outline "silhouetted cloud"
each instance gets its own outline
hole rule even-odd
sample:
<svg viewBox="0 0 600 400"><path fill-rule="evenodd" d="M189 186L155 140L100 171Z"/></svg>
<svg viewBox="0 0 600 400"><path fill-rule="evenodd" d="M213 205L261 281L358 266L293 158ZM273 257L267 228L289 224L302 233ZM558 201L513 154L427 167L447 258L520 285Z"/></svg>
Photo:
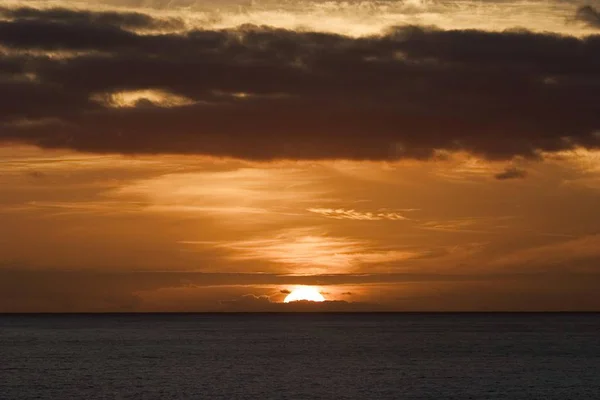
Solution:
<svg viewBox="0 0 600 400"><path fill-rule="evenodd" d="M256 296L252 294L248 294L236 299L221 301L222 311L245 312L361 312L384 311L388 309L380 304L359 302L349 302L340 300L317 302L303 300L287 303L274 302L267 296Z"/></svg>
<svg viewBox="0 0 600 400"><path fill-rule="evenodd" d="M527 171L514 167L509 167L511 168L506 168L504 171L497 174L495 176L496 179L501 180L517 179L524 178L527 176Z"/></svg>
<svg viewBox="0 0 600 400"><path fill-rule="evenodd" d="M591 6L590 5L579 7L576 13L575 19L579 21L583 22L592 27L600 28L600 12Z"/></svg>
<svg viewBox="0 0 600 400"><path fill-rule="evenodd" d="M104 12L83 10L72 10L65 8L58 8L40 9L28 7L14 8L0 7L0 14L6 18L24 21L34 21L66 24L75 26L80 25L91 26L89 25L112 26L129 29L180 29L184 27L183 20L176 18L165 18L161 19L137 12L127 12L105 11Z"/></svg>
<svg viewBox="0 0 600 400"><path fill-rule="evenodd" d="M368 159L428 158L440 150L464 150L493 159L509 159L515 156L536 157L540 150L551 152L579 146L596 149L600 143L600 108L597 102L597 84L600 74L600 36L579 38L523 31L490 32L474 30L443 30L413 26L393 27L380 36L358 37L247 25L232 29L139 34L126 29L161 24L142 14L85 12L66 10L40 11L26 8L3 11L11 18L0 22L0 45L10 50L0 54L0 140L25 142L51 148L62 147L95 152L144 153L187 153L238 157L252 160L345 158ZM101 102L98 98L125 99L124 104ZM56 50L68 56L48 57L42 53Z"/></svg>

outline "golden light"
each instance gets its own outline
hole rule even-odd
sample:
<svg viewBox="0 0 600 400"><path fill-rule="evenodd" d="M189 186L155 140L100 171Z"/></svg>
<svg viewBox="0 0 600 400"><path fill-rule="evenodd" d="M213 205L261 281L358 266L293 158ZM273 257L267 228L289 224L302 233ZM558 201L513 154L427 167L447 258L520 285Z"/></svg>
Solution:
<svg viewBox="0 0 600 400"><path fill-rule="evenodd" d="M100 93L91 96L93 100L112 108L130 108L139 106L144 101L158 107L169 108L190 105L195 102L190 99L176 94L161 90L151 89L143 90L132 90L116 92Z"/></svg>
<svg viewBox="0 0 600 400"><path fill-rule="evenodd" d="M307 286L297 287L284 299L284 303L288 303L291 302L305 300L307 301L322 302L326 300L323 296L316 288Z"/></svg>

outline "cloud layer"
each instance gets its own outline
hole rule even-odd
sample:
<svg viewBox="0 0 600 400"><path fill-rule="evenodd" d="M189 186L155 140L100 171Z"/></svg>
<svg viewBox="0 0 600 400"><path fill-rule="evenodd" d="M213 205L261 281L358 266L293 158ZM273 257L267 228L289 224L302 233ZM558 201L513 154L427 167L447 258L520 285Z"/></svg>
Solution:
<svg viewBox="0 0 600 400"><path fill-rule="evenodd" d="M536 156L540 150L550 152L580 146L596 149L600 142L600 107L597 96L600 73L600 36L580 38L520 31L490 32L471 30L444 30L414 26L392 27L383 35L353 38L341 35L246 25L226 30L191 30L180 33L160 33L154 29L179 26L179 21L158 19L144 14L20 8L0 10L4 16L0 24L0 92L0 140L97 152L140 153L186 153L236 157L253 160L346 158L379 160L432 157L439 150L464 150L493 159ZM97 99L129 98L126 108ZM140 34L132 30L150 30Z"/></svg>

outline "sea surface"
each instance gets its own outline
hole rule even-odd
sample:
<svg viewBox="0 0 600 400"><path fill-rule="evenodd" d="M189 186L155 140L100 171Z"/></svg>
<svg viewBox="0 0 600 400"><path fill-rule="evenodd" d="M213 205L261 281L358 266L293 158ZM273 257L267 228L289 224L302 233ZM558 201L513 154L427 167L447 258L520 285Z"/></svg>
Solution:
<svg viewBox="0 0 600 400"><path fill-rule="evenodd" d="M0 399L7 399L406 399L600 399L600 314L116 314L94 315L0 315Z"/></svg>

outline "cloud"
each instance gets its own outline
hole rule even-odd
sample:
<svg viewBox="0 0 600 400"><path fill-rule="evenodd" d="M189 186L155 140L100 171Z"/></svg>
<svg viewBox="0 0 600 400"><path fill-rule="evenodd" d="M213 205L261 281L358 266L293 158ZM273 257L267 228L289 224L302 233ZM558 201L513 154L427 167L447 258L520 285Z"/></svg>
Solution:
<svg viewBox="0 0 600 400"><path fill-rule="evenodd" d="M512 2L457 2L446 3L427 1L409 1L395 2L381 1L325 2L317 0L305 0L298 2L219 2L217 7L215 3L198 0L99 0L92 2L87 2L68 0L54 0L49 2L12 0L4 0L2 4L8 7L21 7L25 4L34 4L38 7L56 6L71 7L75 4L78 10L84 9L101 10L114 9L119 11L135 9L157 16L177 16L185 21L188 26L199 26L209 28L222 28L236 26L246 23L271 25L288 29L302 28L308 30L339 33L355 36L378 33L391 23L402 24L421 23L425 25L435 24L445 28L501 30L517 26L542 31L581 32L569 24L563 24L565 15L572 10L566 7L553 7L543 2L529 2L525 4ZM530 18L533 14L538 18Z"/></svg>
<svg viewBox="0 0 600 400"><path fill-rule="evenodd" d="M159 90L147 90L143 91L128 91L113 93L105 93L93 95L92 99L102 104L107 107L121 108L136 107L178 107L192 104L194 102L182 96L175 95Z"/></svg>
<svg viewBox="0 0 600 400"><path fill-rule="evenodd" d="M294 220L305 215L297 209L303 210L307 203L326 201L331 188L323 188L322 179L310 169L303 170L299 168L282 165L276 165L271 168L252 168L247 165L231 165L233 166L211 169L204 166L195 171L168 173L132 182L110 193L116 199L133 199L151 204L146 210L160 213L179 212L218 216L221 223L227 223L237 225L262 225L272 223L281 223L285 220Z"/></svg>
<svg viewBox="0 0 600 400"><path fill-rule="evenodd" d="M596 100L600 61L600 40L596 35L581 38L523 31L490 32L474 30L444 30L414 26L391 27L382 35L357 37L247 25L238 28L139 34L126 29L122 21L134 18L121 13L104 19L85 12L69 11L65 15L14 9L12 19L0 21L0 45L9 50L0 54L0 92L0 140L94 152L143 153L181 153L229 156L254 160L289 159L363 159L380 160L433 157L437 152L462 150L492 159L510 159L516 156L537 157L540 151L553 152L576 147L597 148L599 143L600 114ZM181 102L165 107L113 107L94 100L101 93L165 92ZM34 121L45 120L61 121L60 127L46 124L15 125L20 120ZM47 56L45 52L65 53L65 57Z"/></svg>
<svg viewBox="0 0 600 400"><path fill-rule="evenodd" d="M511 168L506 168L503 172L497 173L497 174L493 176L498 180L521 179L526 177L527 175L527 171L514 167L509 167Z"/></svg>
<svg viewBox="0 0 600 400"><path fill-rule="evenodd" d="M513 216L500 216L496 217L467 217L458 219L434 220L422 222L420 226L423 229L442 231L455 232L488 233L504 229L506 221L513 219ZM474 247L479 247L478 245Z"/></svg>
<svg viewBox="0 0 600 400"><path fill-rule="evenodd" d="M232 240L224 242L196 243L200 245L210 244L211 247L226 250L228 259L235 261L261 260L286 266L289 271L305 274L325 271L338 273L345 272L366 264L381 264L393 262L399 263L408 260L423 257L424 253L411 250L397 250L378 247L367 241L346 237L333 236L315 228L294 228L283 230L267 236L240 240ZM187 242L192 245L196 242Z"/></svg>
<svg viewBox="0 0 600 400"><path fill-rule="evenodd" d="M368 221L391 220L395 221L398 220L406 220L407 218L398 213L394 212L362 212L351 209L342 209L320 208L309 208L307 211L321 215L328 218L337 219L344 219Z"/></svg>
<svg viewBox="0 0 600 400"><path fill-rule="evenodd" d="M587 5L588 6L583 6L578 9L575 16L575 19L581 22L585 23L589 26L597 28L600 28L600 12L591 6Z"/></svg>
<svg viewBox="0 0 600 400"><path fill-rule="evenodd" d="M221 301L222 311L245 312L364 312L383 311L389 309L379 304L358 302L349 302L341 300L317 302L305 301L299 301L287 303L274 302L267 296L257 296L252 294L248 294L238 298L230 300Z"/></svg>
<svg viewBox="0 0 600 400"><path fill-rule="evenodd" d="M181 19L175 18L158 18L145 14L136 12L71 10L66 8L56 8L42 9L27 7L14 8L0 7L0 14L6 18L21 21L42 22L69 25L75 26L79 25L90 26L111 26L119 28L147 30L164 30L183 29L184 23Z"/></svg>

